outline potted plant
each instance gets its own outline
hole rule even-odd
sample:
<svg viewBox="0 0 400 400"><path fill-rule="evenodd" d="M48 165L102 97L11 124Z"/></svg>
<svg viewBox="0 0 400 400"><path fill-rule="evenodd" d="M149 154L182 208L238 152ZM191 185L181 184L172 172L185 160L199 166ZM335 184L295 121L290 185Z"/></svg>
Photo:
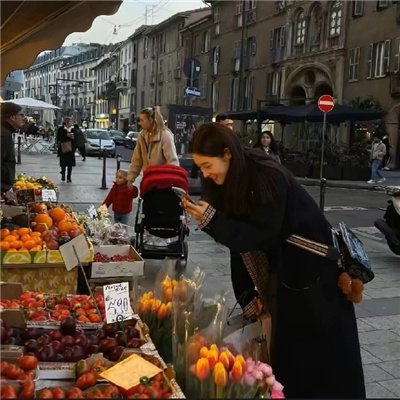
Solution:
<svg viewBox="0 0 400 400"><path fill-rule="evenodd" d="M343 173L343 169L340 162L340 158L343 151L342 146L330 144L329 143L325 149L324 156L324 160L323 177L327 179L334 180L341 180ZM312 178L320 179L320 154L318 154L318 160L314 159L312 170Z"/></svg>

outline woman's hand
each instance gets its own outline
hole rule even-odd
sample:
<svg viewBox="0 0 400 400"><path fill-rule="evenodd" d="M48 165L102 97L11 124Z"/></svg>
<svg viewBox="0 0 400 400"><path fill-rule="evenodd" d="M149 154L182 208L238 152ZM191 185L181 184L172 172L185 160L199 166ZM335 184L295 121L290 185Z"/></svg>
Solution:
<svg viewBox="0 0 400 400"><path fill-rule="evenodd" d="M201 221L206 210L209 205L207 202L203 201L199 201L197 206L188 200L184 198L182 201L183 206L188 213L192 215L195 220L200 221Z"/></svg>
<svg viewBox="0 0 400 400"><path fill-rule="evenodd" d="M129 181L128 180L127 185L128 189L130 190L134 190L133 182Z"/></svg>

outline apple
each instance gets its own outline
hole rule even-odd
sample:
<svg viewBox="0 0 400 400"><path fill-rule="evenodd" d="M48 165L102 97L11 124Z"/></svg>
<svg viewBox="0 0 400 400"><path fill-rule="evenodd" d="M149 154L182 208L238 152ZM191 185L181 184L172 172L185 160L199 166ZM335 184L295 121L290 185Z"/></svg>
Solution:
<svg viewBox="0 0 400 400"><path fill-rule="evenodd" d="M53 240L49 240L47 243L47 248L50 250L57 250L59 249L59 245L57 241Z"/></svg>
<svg viewBox="0 0 400 400"><path fill-rule="evenodd" d="M63 353L65 348L63 342L62 344L59 340L55 340L51 342L50 345L54 350L56 353L57 354L61 354Z"/></svg>
<svg viewBox="0 0 400 400"><path fill-rule="evenodd" d="M45 334L41 336L37 339L37 342L39 346L48 345L52 342L52 338L49 335Z"/></svg>
<svg viewBox="0 0 400 400"><path fill-rule="evenodd" d="M34 339L29 339L24 343L24 347L26 352L30 352L35 353L38 349L38 344L36 340Z"/></svg>
<svg viewBox="0 0 400 400"><path fill-rule="evenodd" d="M54 329L49 332L49 335L53 341L58 341L56 340L60 341L62 337L62 336L59 330Z"/></svg>
<svg viewBox="0 0 400 400"><path fill-rule="evenodd" d="M100 342L100 346L99 347L101 352L102 352L106 354L110 354L118 345L118 343L116 339L114 338L106 338Z"/></svg>
<svg viewBox="0 0 400 400"><path fill-rule="evenodd" d="M69 335L66 335L62 337L61 342L65 347L66 348L74 346L74 339L73 337Z"/></svg>
<svg viewBox="0 0 400 400"><path fill-rule="evenodd" d="M33 211L36 213L43 213L47 211L47 207L46 204L42 203L35 203L33 206Z"/></svg>
<svg viewBox="0 0 400 400"><path fill-rule="evenodd" d="M89 343L88 339L84 335L80 335L80 336L75 337L74 342L75 346L79 346L83 348L87 348Z"/></svg>
<svg viewBox="0 0 400 400"><path fill-rule="evenodd" d="M72 229L68 231L68 235L72 238L74 238L80 235L81 233L82 232L78 229Z"/></svg>
<svg viewBox="0 0 400 400"><path fill-rule="evenodd" d="M54 349L54 348L49 345L44 345L43 347L38 350L38 352L37 356L40 362L51 362L56 361L56 353Z"/></svg>
<svg viewBox="0 0 400 400"><path fill-rule="evenodd" d="M46 232L48 228L47 229L47 225L43 223L40 223L36 225L33 230L35 231L33 232L38 232L42 233Z"/></svg>

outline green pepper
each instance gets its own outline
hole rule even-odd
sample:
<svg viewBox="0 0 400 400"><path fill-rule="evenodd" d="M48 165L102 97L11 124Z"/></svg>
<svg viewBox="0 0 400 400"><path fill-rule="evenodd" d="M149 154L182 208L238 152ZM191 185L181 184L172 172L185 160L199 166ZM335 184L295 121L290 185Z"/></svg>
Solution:
<svg viewBox="0 0 400 400"><path fill-rule="evenodd" d="M81 360L76 363L76 372L78 377L88 372L90 372L90 366L87 360Z"/></svg>

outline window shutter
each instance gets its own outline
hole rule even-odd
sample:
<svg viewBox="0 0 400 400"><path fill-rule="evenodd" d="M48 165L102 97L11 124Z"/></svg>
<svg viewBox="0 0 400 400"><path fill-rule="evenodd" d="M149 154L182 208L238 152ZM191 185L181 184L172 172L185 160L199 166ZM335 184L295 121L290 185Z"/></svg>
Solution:
<svg viewBox="0 0 400 400"><path fill-rule="evenodd" d="M217 46L216 49L216 58L215 62L218 64L220 59L220 46Z"/></svg>
<svg viewBox="0 0 400 400"><path fill-rule="evenodd" d="M247 108L250 110L252 110L253 98L254 87L254 83L255 77L251 75L250 80L249 94L248 97Z"/></svg>
<svg viewBox="0 0 400 400"><path fill-rule="evenodd" d="M268 100L271 96L272 88L272 73L267 73L266 78L266 96Z"/></svg>
<svg viewBox="0 0 400 400"><path fill-rule="evenodd" d="M365 0L354 0L353 3L353 16L361 16L363 15L364 1Z"/></svg>
<svg viewBox="0 0 400 400"><path fill-rule="evenodd" d="M386 40L384 44L384 48L383 67L383 73L385 73L389 72L390 62L390 40Z"/></svg>
<svg viewBox="0 0 400 400"><path fill-rule="evenodd" d="M257 41L255 36L253 36L252 39L251 43L252 45L251 51L253 56L256 55L257 47Z"/></svg>
<svg viewBox="0 0 400 400"><path fill-rule="evenodd" d="M244 0L245 2L245 10L248 11L250 10L250 0Z"/></svg>
<svg viewBox="0 0 400 400"><path fill-rule="evenodd" d="M359 76L359 69L360 51L360 47L357 47L355 50L355 57L354 64L355 62L354 71L354 80L357 80L358 82Z"/></svg>
<svg viewBox="0 0 400 400"><path fill-rule="evenodd" d="M280 29L280 47L285 47L286 39L285 25L284 27L283 25Z"/></svg>
<svg viewBox="0 0 400 400"><path fill-rule="evenodd" d="M351 49L349 55L348 73L349 77L348 76L349 81L352 81L354 79L353 76L353 72L354 54L354 49Z"/></svg>
<svg viewBox="0 0 400 400"><path fill-rule="evenodd" d="M219 107L219 82L217 82L219 81L215 82L215 111L217 111Z"/></svg>
<svg viewBox="0 0 400 400"><path fill-rule="evenodd" d="M274 34L275 32L273 28L270 32L270 50L273 50L274 48L274 36L275 36Z"/></svg>
<svg viewBox="0 0 400 400"><path fill-rule="evenodd" d="M396 38L395 49L395 53L394 60L395 58L394 72L400 72L400 37L398 37L399 38Z"/></svg>
<svg viewBox="0 0 400 400"><path fill-rule="evenodd" d="M367 74L366 78L369 79L371 79L373 74L373 45L371 42L368 47L367 66Z"/></svg>
<svg viewBox="0 0 400 400"><path fill-rule="evenodd" d="M249 42L249 39L245 39L242 44L242 54L245 58L247 55L247 46ZM240 58L240 53L239 56ZM249 52L250 54L250 51Z"/></svg>
<svg viewBox="0 0 400 400"><path fill-rule="evenodd" d="M231 111L232 111L232 87L233 79L229 79L228 84L229 85L228 90L228 110Z"/></svg>

